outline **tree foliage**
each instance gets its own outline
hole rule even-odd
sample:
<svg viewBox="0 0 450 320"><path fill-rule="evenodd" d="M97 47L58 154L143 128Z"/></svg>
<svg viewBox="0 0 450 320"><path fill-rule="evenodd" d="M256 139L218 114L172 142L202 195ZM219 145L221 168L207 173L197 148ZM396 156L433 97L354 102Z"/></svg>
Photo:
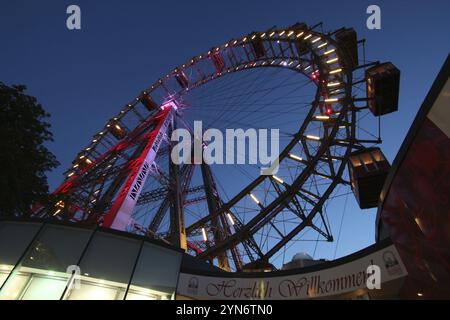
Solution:
<svg viewBox="0 0 450 320"><path fill-rule="evenodd" d="M35 97L30 96L25 93L26 87L22 85L16 85L8 86L0 81L0 215L6 216L23 215L29 213L32 204L37 202L44 201L48 194L48 185L45 173L59 165L54 155L46 148L45 143L53 140L50 124L45 120L50 116L37 101Z"/></svg>

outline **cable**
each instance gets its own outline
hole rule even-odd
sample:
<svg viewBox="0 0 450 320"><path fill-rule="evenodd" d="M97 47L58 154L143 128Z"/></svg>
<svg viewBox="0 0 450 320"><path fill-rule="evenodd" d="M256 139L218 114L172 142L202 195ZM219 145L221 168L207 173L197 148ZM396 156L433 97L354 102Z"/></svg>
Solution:
<svg viewBox="0 0 450 320"><path fill-rule="evenodd" d="M334 250L333 261L336 257L337 251L339 243L341 232L342 227L346 210L347 202L348 198L348 194L347 194L345 199L343 212L342 215L339 229L338 233L338 237L336 243L335 252Z"/></svg>

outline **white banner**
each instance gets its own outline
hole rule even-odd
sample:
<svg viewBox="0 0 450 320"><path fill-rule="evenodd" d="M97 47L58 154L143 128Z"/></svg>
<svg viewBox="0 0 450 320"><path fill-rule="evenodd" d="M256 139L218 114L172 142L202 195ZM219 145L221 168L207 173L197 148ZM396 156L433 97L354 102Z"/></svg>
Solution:
<svg viewBox="0 0 450 320"><path fill-rule="evenodd" d="M177 294L198 299L262 299L266 300L275 299L303 299L332 296L350 292L359 289L366 288L367 279L374 273L368 271L369 266L374 265L380 268L381 290L383 287L383 283L406 276L407 272L394 245L390 246L353 261L337 266L309 273L303 273L285 276L257 277L232 277L208 276L180 273Z"/></svg>
<svg viewBox="0 0 450 320"><path fill-rule="evenodd" d="M132 186L128 192L111 226L113 229L125 231L131 220L131 216L144 186L149 173L152 168L153 163L162 141L167 134L168 126L171 120L172 114L169 113L163 123L158 133L141 166L138 173L132 183Z"/></svg>

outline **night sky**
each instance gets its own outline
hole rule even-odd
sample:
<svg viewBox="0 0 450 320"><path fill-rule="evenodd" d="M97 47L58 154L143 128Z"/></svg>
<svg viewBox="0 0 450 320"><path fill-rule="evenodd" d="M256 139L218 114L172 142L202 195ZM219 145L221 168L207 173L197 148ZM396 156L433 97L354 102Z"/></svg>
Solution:
<svg viewBox="0 0 450 320"><path fill-rule="evenodd" d="M62 180L62 172L66 170L73 158L121 107L154 81L191 57L233 38L247 34L252 31L263 31L273 26L286 27L300 21L313 25L322 21L326 30L333 30L344 26L356 28L359 38L366 38L367 60L392 61L402 71L399 112L382 117L383 150L389 161L393 160L423 100L449 51L450 1L268 1L88 1L4 1L0 1L0 80L8 84L26 84L29 94L37 97L39 101L52 116L50 120L55 141L48 146L62 164L48 175L51 190L55 189ZM352 195L348 200L345 218L336 257L346 255L373 243L375 210L360 211ZM66 27L66 7L71 4L80 5L82 14L82 31L69 31ZM367 30L366 25L366 7L374 3L381 7L381 30ZM333 259L336 247L336 243L319 248L315 257ZM332 207L338 218L334 226L334 233L339 225L344 205L341 200ZM297 249L312 254L312 247L302 247Z"/></svg>

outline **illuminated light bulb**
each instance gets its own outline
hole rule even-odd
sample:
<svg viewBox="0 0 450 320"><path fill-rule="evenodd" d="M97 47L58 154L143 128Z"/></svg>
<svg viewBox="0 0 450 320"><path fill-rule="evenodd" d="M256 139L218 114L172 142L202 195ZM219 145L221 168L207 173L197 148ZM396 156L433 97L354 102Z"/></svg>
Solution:
<svg viewBox="0 0 450 320"><path fill-rule="evenodd" d="M207 242L208 240L207 234L205 228L200 229L202 230L202 233L204 241Z"/></svg>
<svg viewBox="0 0 450 320"><path fill-rule="evenodd" d="M318 115L314 117L318 120L328 120L331 118L327 115Z"/></svg>
<svg viewBox="0 0 450 320"><path fill-rule="evenodd" d="M335 50L336 49L331 49L325 52L323 53L326 55L333 53Z"/></svg>
<svg viewBox="0 0 450 320"><path fill-rule="evenodd" d="M329 99L325 99L324 102L336 102L339 100L336 98L327 98Z"/></svg>
<svg viewBox="0 0 450 320"><path fill-rule="evenodd" d="M340 127L339 125L339 129L344 129L347 127L345 125L341 125Z"/></svg>
<svg viewBox="0 0 450 320"><path fill-rule="evenodd" d="M256 196L251 193L249 193L249 194L252 199L256 204L260 204L260 202Z"/></svg>
<svg viewBox="0 0 450 320"><path fill-rule="evenodd" d="M276 33L274 31L270 33L269 36L270 37L271 37Z"/></svg>
<svg viewBox="0 0 450 320"><path fill-rule="evenodd" d="M229 44L227 44L229 43L225 44L225 48L227 48Z"/></svg>
<svg viewBox="0 0 450 320"><path fill-rule="evenodd" d="M294 62L295 61L291 61L288 65L289 66L291 66Z"/></svg>
<svg viewBox="0 0 450 320"><path fill-rule="evenodd" d="M272 175L272 178L281 184L284 184L284 181L280 178L274 175Z"/></svg>
<svg viewBox="0 0 450 320"><path fill-rule="evenodd" d="M247 37L244 37L242 41L245 42L247 41Z"/></svg>
<svg viewBox="0 0 450 320"><path fill-rule="evenodd" d="M266 33L263 33L259 36L262 38L264 38L266 35Z"/></svg>
<svg viewBox="0 0 450 320"><path fill-rule="evenodd" d="M234 225L235 223L235 222L231 214L229 213L227 213L227 216L231 224Z"/></svg>
<svg viewBox="0 0 450 320"><path fill-rule="evenodd" d="M72 167L75 168L76 168L80 165L78 164L76 164Z"/></svg>
<svg viewBox="0 0 450 320"><path fill-rule="evenodd" d="M342 90L343 89L339 88L331 91L330 92L331 95L335 95L338 94L342 92Z"/></svg>
<svg viewBox="0 0 450 320"><path fill-rule="evenodd" d="M294 32L294 31L290 31L287 35L289 38Z"/></svg>
<svg viewBox="0 0 450 320"><path fill-rule="evenodd" d="M336 58L331 59L326 62L328 64L334 63L334 62L338 61L338 60L337 56Z"/></svg>
<svg viewBox="0 0 450 320"><path fill-rule="evenodd" d="M290 153L289 152L289 157L295 160L299 161L303 161L304 160L300 157L294 154Z"/></svg>
<svg viewBox="0 0 450 320"><path fill-rule="evenodd" d="M312 34L310 34L306 36L303 38L306 40L312 37Z"/></svg>
<svg viewBox="0 0 450 320"><path fill-rule="evenodd" d="M61 209L59 209L52 215L54 216L61 212Z"/></svg>
<svg viewBox="0 0 450 320"><path fill-rule="evenodd" d="M311 140L320 141L320 137L319 136L311 135L306 135L306 138Z"/></svg>
<svg viewBox="0 0 450 320"><path fill-rule="evenodd" d="M328 83L327 86L329 87L333 87L341 85L340 84L340 82L335 82L331 83Z"/></svg>
<svg viewBox="0 0 450 320"><path fill-rule="evenodd" d="M283 31L279 33L279 36L283 36L285 33L284 29Z"/></svg>
<svg viewBox="0 0 450 320"><path fill-rule="evenodd" d="M74 175L74 172L72 172L68 174L68 177L70 177Z"/></svg>
<svg viewBox="0 0 450 320"><path fill-rule="evenodd" d="M86 162L89 164L93 163L92 162L90 159L86 158Z"/></svg>
<svg viewBox="0 0 450 320"><path fill-rule="evenodd" d="M329 72L329 74L333 74L341 72L343 70L340 68L333 70Z"/></svg>
<svg viewBox="0 0 450 320"><path fill-rule="evenodd" d="M274 60L269 64L273 65L275 62L275 60Z"/></svg>
<svg viewBox="0 0 450 320"><path fill-rule="evenodd" d="M256 35L253 35L251 38L252 40L256 38Z"/></svg>
<svg viewBox="0 0 450 320"><path fill-rule="evenodd" d="M92 140L93 143L96 143L97 141L97 139Z"/></svg>
<svg viewBox="0 0 450 320"><path fill-rule="evenodd" d="M301 36L305 33L303 31L299 33L296 35L296 38L302 37Z"/></svg>
<svg viewBox="0 0 450 320"><path fill-rule="evenodd" d="M311 41L313 44L317 42L322 38L319 37Z"/></svg>
<svg viewBox="0 0 450 320"><path fill-rule="evenodd" d="M311 68L311 65L309 65L303 69L305 70L305 71Z"/></svg>
<svg viewBox="0 0 450 320"><path fill-rule="evenodd" d="M418 294L417 292L417 296L422 297L423 295L423 294L419 292Z"/></svg>
<svg viewBox="0 0 450 320"><path fill-rule="evenodd" d="M326 42L321 44L317 47L319 49L327 45L329 43Z"/></svg>

